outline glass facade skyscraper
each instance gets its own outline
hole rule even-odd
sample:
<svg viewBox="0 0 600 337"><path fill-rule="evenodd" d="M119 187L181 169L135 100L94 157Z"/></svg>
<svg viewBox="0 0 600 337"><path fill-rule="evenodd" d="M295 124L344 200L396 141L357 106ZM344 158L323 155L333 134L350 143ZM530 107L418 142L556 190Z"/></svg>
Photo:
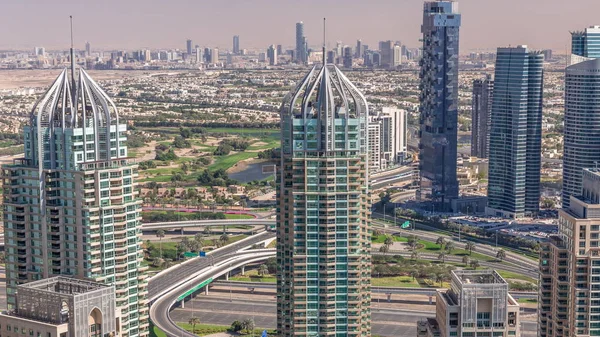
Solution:
<svg viewBox="0 0 600 337"><path fill-rule="evenodd" d="M582 169L593 168L600 165L600 59L592 59L569 66L566 70L565 88L564 154L563 161L563 189L562 200L563 208L568 208L570 204L570 196L579 196L582 188Z"/></svg>
<svg viewBox="0 0 600 337"><path fill-rule="evenodd" d="M306 63L307 61L306 40L304 36L304 24L303 22L300 22L296 23L296 54L295 56L296 62L301 63Z"/></svg>
<svg viewBox="0 0 600 337"><path fill-rule="evenodd" d="M588 58L600 58L600 26L593 26L581 31L571 32L572 38L572 47L571 45L572 54Z"/></svg>
<svg viewBox="0 0 600 337"><path fill-rule="evenodd" d="M536 52L530 52L525 45L512 48L499 48L497 52L493 100L492 105L490 129L489 156L488 209L490 215L512 217L532 216L539 213L541 154L541 132L543 85L543 54Z"/></svg>
<svg viewBox="0 0 600 337"><path fill-rule="evenodd" d="M281 160L277 176L277 262L280 267L277 274L277 322L278 336L370 336L370 283L371 269L368 170L368 106L364 97L336 66L327 65L320 68L314 67L284 100L281 110Z"/></svg>
<svg viewBox="0 0 600 337"><path fill-rule="evenodd" d="M477 79L473 81L472 105L472 124L471 147L471 156L482 158L488 158L489 138L489 118L491 113L494 82L491 75L487 75L484 79Z"/></svg>
<svg viewBox="0 0 600 337"><path fill-rule="evenodd" d="M422 32L423 36L423 56L420 62L421 69L420 74L420 128L419 133L420 139L419 150L421 187L419 193L421 197L430 198L435 202L447 203L449 199L458 197L457 162L458 80L459 32L461 22L461 16L458 12L458 3L451 1L425 2L424 6Z"/></svg>
<svg viewBox="0 0 600 337"><path fill-rule="evenodd" d="M117 106L84 70L80 70L77 83L64 70L36 104L31 114L29 125L24 127L25 158L15 160L14 164L2 166L4 213L4 233L6 256L7 297L9 309L14 308L16 286L26 282L64 275L115 285L117 307L120 318L117 330L125 337L147 336L149 332L146 268L142 264L140 199L136 184L138 166L128 158L126 142L127 126L119 116Z"/></svg>

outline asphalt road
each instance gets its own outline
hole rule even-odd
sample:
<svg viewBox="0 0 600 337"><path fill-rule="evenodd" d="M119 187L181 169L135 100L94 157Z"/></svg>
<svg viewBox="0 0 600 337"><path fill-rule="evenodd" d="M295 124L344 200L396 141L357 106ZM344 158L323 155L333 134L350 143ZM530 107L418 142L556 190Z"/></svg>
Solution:
<svg viewBox="0 0 600 337"><path fill-rule="evenodd" d="M276 328L276 302L265 296L265 300L249 301L234 298L231 303L228 298L218 299L199 296L193 300L185 303L185 309L178 308L172 311L171 318L176 322L188 322L193 313L204 324L224 325L229 326L233 321L253 318L257 327L261 328L272 329ZM436 316L433 311L416 311L372 308L372 335L396 337L416 337L416 323L423 318ZM522 325L522 335L533 336L537 334L537 323L528 321L524 321Z"/></svg>
<svg viewBox="0 0 600 337"><path fill-rule="evenodd" d="M230 258L240 249L251 246L256 243L263 241L273 235L273 233L266 232L254 236L243 242L238 242L225 247L211 255L215 258L198 258L167 273L163 273L157 277L153 277L150 282L154 293L149 292L149 297L159 294L164 289L171 289L185 282L189 276L199 271L207 268L213 263L217 264ZM150 309L150 316L153 322L170 337L176 336L187 337L194 337L194 334L186 333L173 326L170 314L170 309L180 295L202 281L199 277L198 282L185 287L179 291L175 291L159 297L152 305ZM215 272L227 269L229 265L226 265L215 268Z"/></svg>
<svg viewBox="0 0 600 337"><path fill-rule="evenodd" d="M230 254L240 249L265 240L275 235L274 233L264 232L253 237L253 239L242 242L237 242L226 246L213 254L208 255L206 258L195 258L190 262L171 268L168 272L160 274L150 278L148 288L148 296L152 301L163 290L175 286L191 275L210 266L217 258Z"/></svg>

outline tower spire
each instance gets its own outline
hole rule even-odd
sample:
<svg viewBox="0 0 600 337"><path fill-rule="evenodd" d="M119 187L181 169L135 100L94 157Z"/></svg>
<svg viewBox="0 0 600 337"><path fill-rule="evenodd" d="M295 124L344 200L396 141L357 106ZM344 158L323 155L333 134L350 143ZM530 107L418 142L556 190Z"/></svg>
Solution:
<svg viewBox="0 0 600 337"><path fill-rule="evenodd" d="M74 57L75 57L74 51L73 32L73 19L71 14L70 19L70 31L71 45L70 49L71 67L71 72L72 90L75 90L75 61Z"/></svg>
<svg viewBox="0 0 600 337"><path fill-rule="evenodd" d="M323 55L323 66L327 65L326 64L326 18L323 18L323 45L322 49Z"/></svg>

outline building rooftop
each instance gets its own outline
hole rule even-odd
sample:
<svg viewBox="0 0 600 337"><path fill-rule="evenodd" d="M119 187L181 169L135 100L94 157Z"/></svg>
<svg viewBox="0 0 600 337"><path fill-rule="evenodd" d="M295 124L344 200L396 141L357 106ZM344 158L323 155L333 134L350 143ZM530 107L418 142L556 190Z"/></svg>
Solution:
<svg viewBox="0 0 600 337"><path fill-rule="evenodd" d="M91 281L73 278L58 276L59 277L54 277L31 282L17 286L20 288L33 289L47 293L55 294L57 293L61 294L76 295L85 293L105 288L110 288L111 286Z"/></svg>
<svg viewBox="0 0 600 337"><path fill-rule="evenodd" d="M463 270L451 271L453 280L462 285L475 284L509 284L494 270L485 270L479 271Z"/></svg>

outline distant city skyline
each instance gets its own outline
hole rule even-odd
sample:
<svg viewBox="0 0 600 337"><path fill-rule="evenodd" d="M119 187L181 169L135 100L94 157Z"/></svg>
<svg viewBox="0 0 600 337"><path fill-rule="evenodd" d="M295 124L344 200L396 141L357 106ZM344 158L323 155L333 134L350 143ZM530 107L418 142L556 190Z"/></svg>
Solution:
<svg viewBox="0 0 600 337"><path fill-rule="evenodd" d="M200 3L181 0L166 3L154 0L147 1L133 0L125 2L112 0L97 3L84 1L64 0L60 4L38 0L6 2L0 15L0 30L8 32L0 42L0 50L25 49L42 46L49 50L69 48L69 13L74 16L76 49L84 50L86 40L96 49L184 48L188 37L201 46L231 50L231 36L239 34L246 49L265 49L272 44L281 44L289 50L295 45L295 23L301 21L305 23L304 31L311 48L322 44L322 17L328 17L327 38L330 48L339 40L350 46L355 45L357 39L373 47L380 41L390 40L399 41L411 47L419 47L423 1L417 0L402 2L387 0L376 0L372 2L331 0L320 1L308 0L298 7L296 3L270 0L215 2ZM499 46L526 44L533 49L553 49L562 55L570 46L570 31L600 23L596 14L600 9L598 0L576 0L566 3L562 0L508 0L493 3L475 0L460 0L458 9L467 19L463 24L461 36L461 53L468 53L477 49L492 50ZM347 22L359 20L362 25L348 25ZM106 24L119 21L118 25Z"/></svg>

